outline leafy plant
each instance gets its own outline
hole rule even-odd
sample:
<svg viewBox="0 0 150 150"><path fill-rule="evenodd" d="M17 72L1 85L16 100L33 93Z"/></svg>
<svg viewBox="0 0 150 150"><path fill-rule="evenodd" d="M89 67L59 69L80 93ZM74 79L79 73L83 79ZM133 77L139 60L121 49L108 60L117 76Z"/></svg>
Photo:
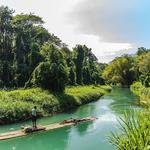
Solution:
<svg viewBox="0 0 150 150"><path fill-rule="evenodd" d="M121 133L112 133L109 139L110 143L114 145L118 150L149 150L150 148L150 121L149 117L150 113L146 112L133 112L129 113L125 113L124 117L119 119L119 128L121 132Z"/></svg>

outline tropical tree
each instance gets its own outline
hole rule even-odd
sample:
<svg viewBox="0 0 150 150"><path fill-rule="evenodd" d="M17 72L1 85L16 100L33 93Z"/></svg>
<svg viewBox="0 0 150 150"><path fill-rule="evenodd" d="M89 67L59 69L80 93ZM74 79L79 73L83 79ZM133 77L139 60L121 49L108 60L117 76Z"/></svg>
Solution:
<svg viewBox="0 0 150 150"><path fill-rule="evenodd" d="M73 54L69 49L69 47L68 49L65 45L62 49L61 47L61 50L67 63L67 65L69 69L68 84L71 85L75 85L76 83L76 69L75 64L73 60Z"/></svg>
<svg viewBox="0 0 150 150"><path fill-rule="evenodd" d="M12 50L13 48L12 42L13 38L13 29L11 25L13 10L11 10L7 7L1 6L0 9L0 86L12 86L13 82L12 82L14 77L13 74L13 55L14 55Z"/></svg>
<svg viewBox="0 0 150 150"><path fill-rule="evenodd" d="M31 82L34 85L42 87L44 89L46 89L54 91L62 92L65 88L65 86L68 81L68 70L67 65L63 57L63 55L61 51L53 45L45 44L42 48L41 53L44 59L44 61L39 64L35 69L33 72Z"/></svg>
<svg viewBox="0 0 150 150"><path fill-rule="evenodd" d="M145 87L150 87L150 51L147 50L147 52L145 52L140 55L136 57L136 63L137 69L139 73L139 78L143 85L147 86Z"/></svg>
<svg viewBox="0 0 150 150"><path fill-rule="evenodd" d="M76 68L76 76L77 84L82 84L83 82L82 83L83 79L83 73L82 69L83 67L84 53L84 46L80 45L77 45L73 50L73 58Z"/></svg>
<svg viewBox="0 0 150 150"><path fill-rule="evenodd" d="M103 73L103 76L105 80L107 80L108 83L115 84L121 84L123 86L127 86L131 85L134 80L136 80L136 74L135 67L134 69L135 63L134 58L128 55L124 55L124 56L116 58L107 66Z"/></svg>
<svg viewBox="0 0 150 150"><path fill-rule="evenodd" d="M43 38L39 37L40 32L41 34L41 29L40 31L38 30L43 22L41 17L31 14L20 14L13 17L12 23L14 31L14 42L13 40L14 46L14 51L15 55L14 60L14 64L16 73L16 85L19 86L24 86L25 83L28 79L30 75L33 70L37 65L40 62L37 60L40 60L39 51L41 45L38 44L42 43L43 45ZM33 63L31 62L33 59Z"/></svg>
<svg viewBox="0 0 150 150"><path fill-rule="evenodd" d="M143 47L139 47L136 54L138 55L138 56L148 52L148 50L147 49Z"/></svg>

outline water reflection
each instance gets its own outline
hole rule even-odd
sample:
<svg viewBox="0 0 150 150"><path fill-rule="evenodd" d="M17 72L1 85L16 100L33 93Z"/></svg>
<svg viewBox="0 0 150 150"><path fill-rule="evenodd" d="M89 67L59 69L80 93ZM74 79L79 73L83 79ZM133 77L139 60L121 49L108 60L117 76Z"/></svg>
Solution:
<svg viewBox="0 0 150 150"><path fill-rule="evenodd" d="M76 126L76 132L77 132L79 136L84 136L87 132L88 128L92 123L91 121L90 123L86 123L80 124Z"/></svg>
<svg viewBox="0 0 150 150"><path fill-rule="evenodd" d="M130 90L127 88L121 89L123 88L114 88L110 94L109 93L109 98L110 96L113 100L113 101L110 105L111 110L118 115L118 114L122 114L126 111L138 108L139 106L139 104L138 97L132 94Z"/></svg>

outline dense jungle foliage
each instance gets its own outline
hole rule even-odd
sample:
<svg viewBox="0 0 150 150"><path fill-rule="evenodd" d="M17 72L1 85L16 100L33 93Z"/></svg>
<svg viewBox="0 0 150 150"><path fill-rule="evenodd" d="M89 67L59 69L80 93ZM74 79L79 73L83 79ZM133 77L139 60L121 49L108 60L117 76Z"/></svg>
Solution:
<svg viewBox="0 0 150 150"><path fill-rule="evenodd" d="M38 86L39 86L45 89L49 89L55 91L63 91L66 85L99 84L103 84L104 82L101 76L102 72L103 64L99 64L96 57L92 52L91 49L84 45L76 45L71 51L66 44L61 41L58 37L53 34L49 33L47 29L44 28L44 22L41 17L33 14L20 14L14 15L14 11L7 7L1 6L0 9L0 88L5 88L3 89L12 88Z"/></svg>
<svg viewBox="0 0 150 150"><path fill-rule="evenodd" d="M129 87L134 81L140 81L144 86L149 87L150 87L150 49L147 49L142 47L140 48L139 48L136 54L131 56L132 55L124 55L116 58L111 62L108 65L104 71L102 75L108 84L116 85L125 86Z"/></svg>

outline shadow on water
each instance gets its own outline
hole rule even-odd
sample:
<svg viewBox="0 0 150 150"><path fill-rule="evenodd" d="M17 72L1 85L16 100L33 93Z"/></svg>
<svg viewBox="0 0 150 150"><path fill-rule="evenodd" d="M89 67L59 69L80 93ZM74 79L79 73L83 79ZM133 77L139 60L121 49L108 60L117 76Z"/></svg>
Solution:
<svg viewBox="0 0 150 150"><path fill-rule="evenodd" d="M79 136L84 136L88 129L91 124L92 126L92 122L88 123L80 124L76 126L76 130Z"/></svg>

